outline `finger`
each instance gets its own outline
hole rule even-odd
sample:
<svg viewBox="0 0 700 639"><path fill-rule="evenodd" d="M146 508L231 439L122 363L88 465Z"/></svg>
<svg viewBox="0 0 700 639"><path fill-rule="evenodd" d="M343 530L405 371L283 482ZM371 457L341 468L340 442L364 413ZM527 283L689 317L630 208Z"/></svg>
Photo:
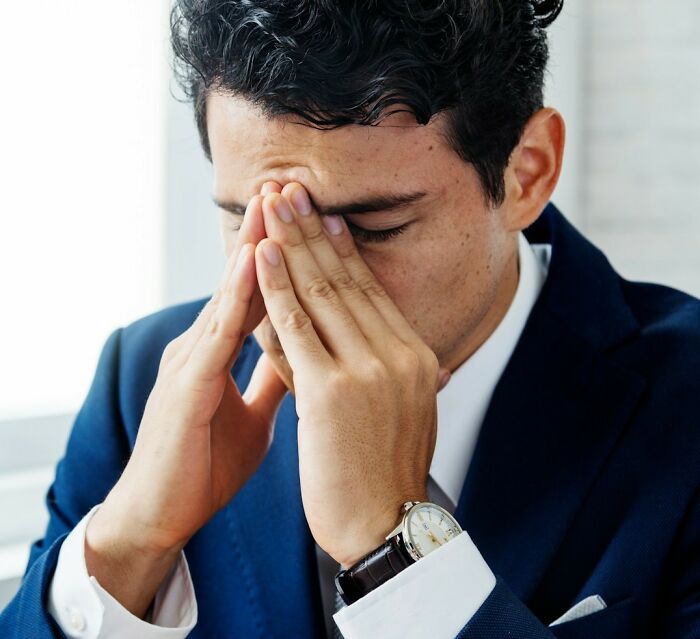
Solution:
<svg viewBox="0 0 700 639"><path fill-rule="evenodd" d="M242 246L248 243L256 244L266 236L263 217L262 216L262 201L264 196L258 194L252 197L248 203L245 211L243 221L237 233L235 246L233 251L234 259L233 264L229 264L220 281L219 288L225 285L228 280L237 255L239 253Z"/></svg>
<svg viewBox="0 0 700 639"><path fill-rule="evenodd" d="M250 410L265 420L273 420L278 409L288 389L286 385L277 372L266 353L262 352L257 362L251 378L243 396L243 401L248 405Z"/></svg>
<svg viewBox="0 0 700 639"><path fill-rule="evenodd" d="M321 271L306 243L303 233L297 224L286 199L278 193L267 195L263 202L263 215L268 235L280 245L293 290L299 303L310 317L320 337L333 356L350 363L365 358L372 353L368 342L348 308ZM279 213L277 207L284 207Z"/></svg>
<svg viewBox="0 0 700 639"><path fill-rule="evenodd" d="M256 195L249 201L241 228L239 232L239 239L241 246L246 243L251 243L256 246L266 235L262 211L262 203L264 195ZM244 333L247 335L252 332L264 317L266 312L264 306L264 302L256 280L255 285L255 289L251 300L249 313L244 323Z"/></svg>
<svg viewBox="0 0 700 639"><path fill-rule="evenodd" d="M280 193L282 190L282 186L278 182L274 181L267 181L262 185L260 193L264 196L270 193L275 192Z"/></svg>
<svg viewBox="0 0 700 639"><path fill-rule="evenodd" d="M334 247L337 254L354 280L379 312L395 334L406 344L416 348L422 341L404 315L396 305L361 256L342 216L326 216L323 221L328 233L328 238Z"/></svg>
<svg viewBox="0 0 700 639"><path fill-rule="evenodd" d="M294 210L296 222L301 230L308 248L323 274L346 305L373 350L385 361L394 353L398 345L403 345L384 318L348 271L330 240L319 215L313 208L304 187L295 181L283 187L281 195L285 197Z"/></svg>
<svg viewBox="0 0 700 639"><path fill-rule="evenodd" d="M182 335L177 338L178 343L178 353L176 357L181 365L188 359L194 347L218 306L222 291L226 286L230 279L242 246L249 242L256 244L265 234L261 208L262 196L258 195L253 197L248 203L242 224L238 233L234 249L228 257L219 284L193 323ZM251 303L251 307L257 310L263 306L261 296L259 292ZM248 237L248 242L240 240Z"/></svg>
<svg viewBox="0 0 700 639"><path fill-rule="evenodd" d="M234 249L228 257L219 284L191 326L173 342L177 342L177 353L171 360L177 365L181 365L188 360L195 345L198 341L216 309L221 296L221 292L226 286L235 267L241 248L247 243L257 244L260 240L266 236L262 212L263 195L256 195L248 202L241 226L237 233ZM250 316L246 320L244 327L245 334L250 333L265 315L263 299L256 282L256 286L250 304ZM276 184L267 181L266 185Z"/></svg>
<svg viewBox="0 0 700 639"><path fill-rule="evenodd" d="M172 365L178 367L183 365L189 357L195 345L201 336L207 325L210 321L218 306L221 299L222 286L220 285L213 293L199 312L192 324L181 334L170 343L174 346L173 353L168 359L168 365ZM237 258L237 254L233 251L228 258L226 263L224 272L230 274L235 266Z"/></svg>
<svg viewBox="0 0 700 639"><path fill-rule="evenodd" d="M255 339L261 348L267 355L271 363L274 367L279 377L283 380L290 392L294 395L293 374L285 355L276 332L267 314L253 332Z"/></svg>
<svg viewBox="0 0 700 639"><path fill-rule="evenodd" d="M283 257L278 245L270 239L265 239L256 247L255 260L258 282L263 295L270 320L274 327L292 370L296 372L304 369L311 360L330 371L336 366L332 357L326 349L315 329L310 318L297 298Z"/></svg>
<svg viewBox="0 0 700 639"><path fill-rule="evenodd" d="M242 248L237 262L226 285L221 289L220 300L201 333L184 365L196 381L211 381L225 371L230 370L233 362L237 356L244 339L243 323L248 313L251 299L256 283L253 244L246 244Z"/></svg>

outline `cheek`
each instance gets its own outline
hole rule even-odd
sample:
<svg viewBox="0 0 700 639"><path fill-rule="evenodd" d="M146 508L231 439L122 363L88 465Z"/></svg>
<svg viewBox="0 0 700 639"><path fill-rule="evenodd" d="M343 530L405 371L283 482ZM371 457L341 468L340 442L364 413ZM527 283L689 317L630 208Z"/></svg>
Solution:
<svg viewBox="0 0 700 639"><path fill-rule="evenodd" d="M229 224L222 223L220 226L220 231L221 237L223 241L226 258L230 256L235 246L237 235L237 231L232 230Z"/></svg>
<svg viewBox="0 0 700 639"><path fill-rule="evenodd" d="M409 321L415 313L429 283L431 271L430 265L426 263L424 254L415 251L407 252L401 251L370 254L361 250L360 253L368 266L394 303Z"/></svg>

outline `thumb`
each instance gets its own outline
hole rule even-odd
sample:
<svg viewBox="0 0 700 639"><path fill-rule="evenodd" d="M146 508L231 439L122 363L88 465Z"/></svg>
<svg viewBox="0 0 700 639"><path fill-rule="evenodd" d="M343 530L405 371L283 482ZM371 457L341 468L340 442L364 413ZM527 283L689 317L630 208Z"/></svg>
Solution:
<svg viewBox="0 0 700 639"><path fill-rule="evenodd" d="M244 401L254 413L267 420L272 421L288 389L284 382L279 376L271 363L267 354L263 352L257 362L249 383L242 397Z"/></svg>

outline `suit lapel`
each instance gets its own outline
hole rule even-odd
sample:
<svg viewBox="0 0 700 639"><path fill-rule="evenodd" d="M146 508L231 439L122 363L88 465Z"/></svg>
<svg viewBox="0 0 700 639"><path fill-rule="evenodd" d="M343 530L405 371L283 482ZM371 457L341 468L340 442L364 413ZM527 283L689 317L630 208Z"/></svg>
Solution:
<svg viewBox="0 0 700 639"><path fill-rule="evenodd" d="M623 431L645 385L644 379L635 372L614 365L606 354L639 329L621 295L618 278L602 254L586 240L550 205L535 226L527 231L529 242L547 242L553 245L548 277L512 356L495 389L481 429L455 514L495 573L503 577L513 591L526 602L530 598L592 484Z"/></svg>
<svg viewBox="0 0 700 639"><path fill-rule="evenodd" d="M521 341L495 391L482 428L455 513L456 518L469 534L494 572L502 577L514 592L524 600L529 599L588 490L614 446L639 398L644 383L635 374L608 365L584 345L561 332L561 328L547 313L538 313L529 326L527 337Z"/></svg>

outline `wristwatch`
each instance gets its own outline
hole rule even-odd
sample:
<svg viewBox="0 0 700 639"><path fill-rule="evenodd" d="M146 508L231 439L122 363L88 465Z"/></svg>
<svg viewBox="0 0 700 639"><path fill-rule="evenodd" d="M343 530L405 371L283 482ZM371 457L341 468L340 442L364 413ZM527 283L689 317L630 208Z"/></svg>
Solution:
<svg viewBox="0 0 700 639"><path fill-rule="evenodd" d="M452 539L462 532L461 526L447 510L432 502L408 501L401 506L401 522L385 537L386 543L363 557L350 567L339 571L335 577L336 588L342 600L348 605L353 603L409 566Z"/></svg>

